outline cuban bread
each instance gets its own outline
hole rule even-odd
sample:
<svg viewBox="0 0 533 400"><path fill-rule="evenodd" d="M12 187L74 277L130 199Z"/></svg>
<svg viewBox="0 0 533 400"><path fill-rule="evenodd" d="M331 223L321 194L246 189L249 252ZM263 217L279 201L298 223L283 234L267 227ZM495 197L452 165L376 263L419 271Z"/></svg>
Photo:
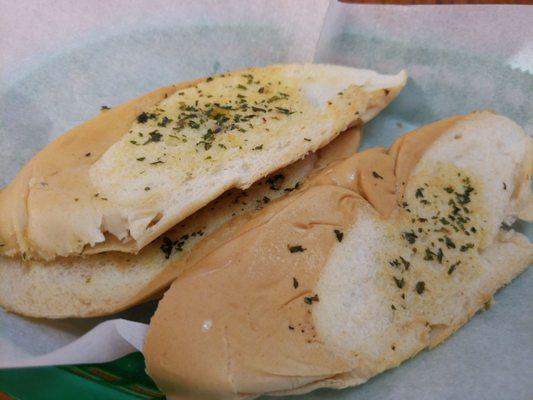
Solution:
<svg viewBox="0 0 533 400"><path fill-rule="evenodd" d="M169 398L214 398L221 399L254 398L262 394L279 395L305 393L320 387L342 388L360 384L384 370L392 368L426 348L437 346L489 302L496 290L511 281L533 261L533 247L525 237L502 224L511 224L516 218L531 219L532 139L513 121L486 111L441 120L400 137L389 150L381 148L367 150L330 166L309 178L301 188L270 204L252 216L239 217L222 226L218 233L231 232L217 248L175 280L160 302L149 328L144 349L148 372Z"/></svg>
<svg viewBox="0 0 533 400"><path fill-rule="evenodd" d="M0 253L6 256L50 260L55 258L112 251L135 253L169 229L231 188L247 189L256 181L324 146L347 128L369 120L387 105L405 85L407 75L403 71L396 75L381 75L373 71L328 65L275 65L232 72L162 88L107 111L61 136L36 155L0 194Z"/></svg>

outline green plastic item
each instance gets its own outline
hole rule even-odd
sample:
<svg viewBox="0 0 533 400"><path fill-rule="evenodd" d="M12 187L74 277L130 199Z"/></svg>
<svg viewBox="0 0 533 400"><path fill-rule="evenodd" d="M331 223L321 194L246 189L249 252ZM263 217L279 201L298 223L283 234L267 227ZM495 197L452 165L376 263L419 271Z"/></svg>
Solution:
<svg viewBox="0 0 533 400"><path fill-rule="evenodd" d="M20 369L0 370L0 400L58 400L62 399L93 400L107 399L120 400L153 399L161 400L165 398L145 372L144 356L139 352L136 352L109 363L54 367L24 368Z"/></svg>

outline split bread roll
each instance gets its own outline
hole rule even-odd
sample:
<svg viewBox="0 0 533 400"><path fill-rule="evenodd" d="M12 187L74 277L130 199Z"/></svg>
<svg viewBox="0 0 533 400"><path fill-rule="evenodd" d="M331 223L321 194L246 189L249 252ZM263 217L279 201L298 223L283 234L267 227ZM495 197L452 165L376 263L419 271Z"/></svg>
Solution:
<svg viewBox="0 0 533 400"><path fill-rule="evenodd" d="M205 256L224 239L224 235L210 236L214 231L224 223L237 216L257 210L269 202L289 193L299 186L312 171L325 167L334 161L353 155L358 150L361 132L358 125L342 133L325 147L257 182L245 191L232 189L207 205L146 246L137 254L109 252L79 257L58 258L52 261L25 260L0 256L0 305L6 309L26 316L50 318L86 317L112 314L147 300L163 291L189 265ZM224 233L230 235L230 230Z"/></svg>
<svg viewBox="0 0 533 400"><path fill-rule="evenodd" d="M0 194L0 253L6 256L50 260L55 258L112 251L135 253L165 232L227 190L233 188L246 189L256 181L322 147L347 128L371 119L391 101L405 85L407 75L403 71L396 75L381 75L372 71L329 65L275 65L232 72L162 88L110 110L66 133L35 156Z"/></svg>
<svg viewBox="0 0 533 400"><path fill-rule="evenodd" d="M320 387L342 388L359 384L384 370L396 366L425 348L437 346L491 300L495 291L513 279L533 261L533 247L522 234L501 226L519 217L531 219L531 203L532 141L515 122L487 111L438 121L399 138L389 150L378 148L365 151L329 167L307 181L302 188L269 205L255 215L236 218L218 231L231 230L232 236L175 281L160 302L149 329L144 349L148 372L169 398L253 398L263 394L277 395L305 393Z"/></svg>

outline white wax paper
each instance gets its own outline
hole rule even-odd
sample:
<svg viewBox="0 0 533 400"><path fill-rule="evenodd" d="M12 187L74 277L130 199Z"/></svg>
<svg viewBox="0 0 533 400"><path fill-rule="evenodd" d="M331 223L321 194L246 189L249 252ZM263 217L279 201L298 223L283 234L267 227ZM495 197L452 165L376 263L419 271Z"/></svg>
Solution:
<svg viewBox="0 0 533 400"><path fill-rule="evenodd" d="M303 1L139 1L0 0L0 161L2 182L7 184L36 151L69 128L96 114L102 105L112 106L161 85L231 69L280 62L328 62L373 69L390 74L406 67L411 78L405 90L391 106L366 127L363 147L386 146L397 136L417 126L450 115L489 107L514 119L531 134L533 130L533 8L522 6L389 6L344 4L325 0ZM341 391L323 390L302 397L309 399L457 399L533 399L533 318L531 314L533 274L529 270L497 294L495 306L475 318L444 344L359 387ZM141 348L147 323L157 304L150 303L109 318L51 321L22 318L0 310L0 368L42 365L105 362ZM521 224L520 229L531 234L531 227Z"/></svg>

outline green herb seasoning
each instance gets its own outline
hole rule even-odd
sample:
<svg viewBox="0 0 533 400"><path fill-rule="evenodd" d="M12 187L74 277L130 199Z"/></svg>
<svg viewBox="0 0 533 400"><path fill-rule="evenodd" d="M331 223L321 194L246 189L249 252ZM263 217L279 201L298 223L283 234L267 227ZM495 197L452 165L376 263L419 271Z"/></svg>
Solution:
<svg viewBox="0 0 533 400"><path fill-rule="evenodd" d="M307 250L300 245L298 245L290 246L289 244L288 248L290 252L290 253L305 252L303 251Z"/></svg>
<svg viewBox="0 0 533 400"><path fill-rule="evenodd" d="M149 132L149 134L150 138L143 143L143 145L146 145L153 142L158 142L161 140L162 136L162 134L157 130L153 130L155 131Z"/></svg>
<svg viewBox="0 0 533 400"><path fill-rule="evenodd" d="M460 249L461 252L465 252L469 250L470 249L474 248L474 244L472 243L468 243L466 244L461 246Z"/></svg>
<svg viewBox="0 0 533 400"><path fill-rule="evenodd" d="M407 271L408 270L410 266L410 262L405 259L401 256L399 258L404 267L404 269Z"/></svg>
<svg viewBox="0 0 533 400"><path fill-rule="evenodd" d="M416 283L415 288L415 289L418 294L422 294L425 290L425 283L424 281L420 281Z"/></svg>
<svg viewBox="0 0 533 400"><path fill-rule="evenodd" d="M164 236L162 240L162 245L161 243L160 249L163 253L164 254L166 259L169 259L172 252L173 246L173 241L169 238L165 236Z"/></svg>
<svg viewBox="0 0 533 400"><path fill-rule="evenodd" d="M275 107L276 110L281 113L287 115L293 114L295 113L294 111L290 111L289 109L281 107Z"/></svg>
<svg viewBox="0 0 533 400"><path fill-rule="evenodd" d="M312 305L314 301L315 302L319 302L319 298L318 294L313 295L315 296L305 296L304 298L304 302L309 305Z"/></svg>
<svg viewBox="0 0 533 400"><path fill-rule="evenodd" d="M142 112L141 114L137 116L137 122L140 123L145 123L150 119L154 119L156 118L156 114L154 113L150 113Z"/></svg>
<svg viewBox="0 0 533 400"><path fill-rule="evenodd" d="M269 185L269 189L276 191L281 189L281 186L285 178L286 177L282 174L275 174L267 179L266 181Z"/></svg>
<svg viewBox="0 0 533 400"><path fill-rule="evenodd" d="M461 262L462 261L457 261L456 263L452 264L449 268L447 272L448 272L448 275L450 275L454 272L456 268Z"/></svg>
<svg viewBox="0 0 533 400"><path fill-rule="evenodd" d="M404 278L401 278L393 277L393 279L397 287L401 289L402 288L404 287L405 283L405 282Z"/></svg>
<svg viewBox="0 0 533 400"><path fill-rule="evenodd" d="M416 240L418 237L414 232L412 229L411 231L405 232L402 233L403 238L409 242L407 243L413 244L417 241Z"/></svg>

